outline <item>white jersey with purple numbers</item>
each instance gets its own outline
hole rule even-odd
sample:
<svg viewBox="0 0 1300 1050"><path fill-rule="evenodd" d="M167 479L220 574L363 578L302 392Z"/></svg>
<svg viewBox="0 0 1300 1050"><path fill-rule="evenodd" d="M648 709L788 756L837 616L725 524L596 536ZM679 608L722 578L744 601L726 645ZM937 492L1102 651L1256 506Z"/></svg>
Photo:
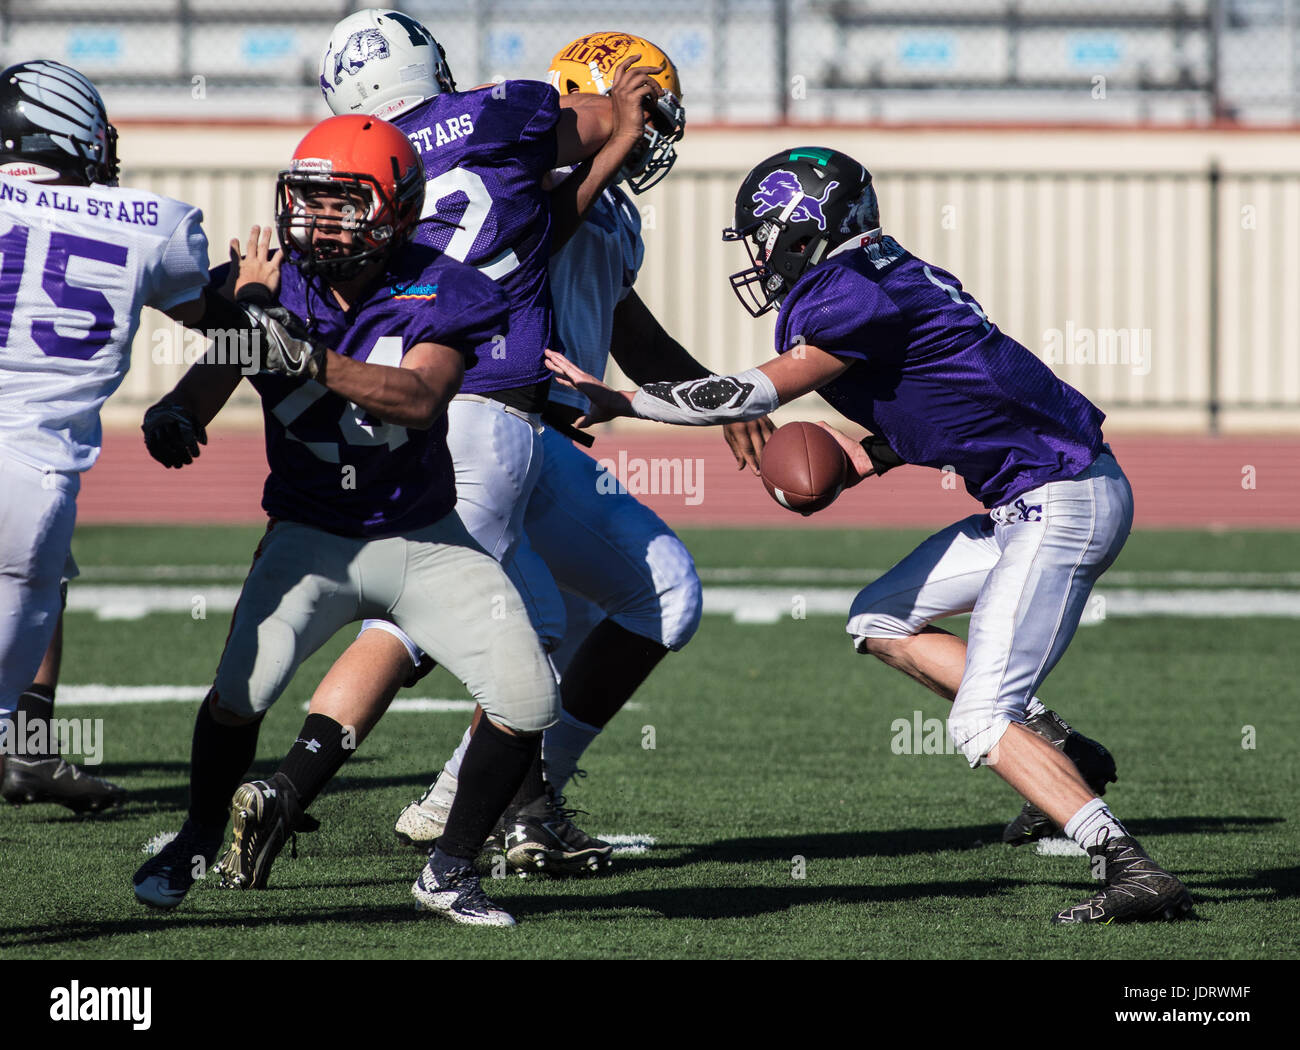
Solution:
<svg viewBox="0 0 1300 1050"><path fill-rule="evenodd" d="M0 453L45 472L82 472L93 465L101 448L100 407L124 379L142 305L166 309L196 298L207 281L207 245L198 208L147 192L106 186L49 186L0 176Z"/></svg>
<svg viewBox="0 0 1300 1050"><path fill-rule="evenodd" d="M550 277L555 305L556 324L567 358L591 374L603 379L609 356L615 310L631 290L644 257L640 215L631 199L619 187L611 187L595 202L576 233L550 261ZM585 411L589 402L584 396L553 382L549 399Z"/></svg>

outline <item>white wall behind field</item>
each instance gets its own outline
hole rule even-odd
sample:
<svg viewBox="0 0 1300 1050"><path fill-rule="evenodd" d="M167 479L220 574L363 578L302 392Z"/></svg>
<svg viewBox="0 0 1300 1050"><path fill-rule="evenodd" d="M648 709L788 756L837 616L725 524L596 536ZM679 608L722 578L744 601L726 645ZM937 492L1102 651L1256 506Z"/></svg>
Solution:
<svg viewBox="0 0 1300 1050"><path fill-rule="evenodd" d="M994 320L1102 406L1118 426L1204 429L1210 400L1219 400L1223 429L1300 429L1300 213L1300 138L1292 132L833 128L690 129L674 173L641 199L647 253L637 290L680 341L720 372L747 367L771 355L772 318L753 321L734 299L725 278L744 263L742 248L721 242L740 176L760 159L791 145L828 145L855 155L875 173L886 229L911 250L956 274ZM305 127L126 125L120 130L125 182L201 205L215 263L225 258L227 241L272 218L274 174L289 155ZM141 409L172 384L184 366L154 363L161 320L154 314L141 327L133 370L110 406L109 421L137 421ZM1213 367L1211 329L1217 325L1217 367ZM1214 185L1207 174L1213 164L1222 172ZM240 415L251 418L248 392Z"/></svg>

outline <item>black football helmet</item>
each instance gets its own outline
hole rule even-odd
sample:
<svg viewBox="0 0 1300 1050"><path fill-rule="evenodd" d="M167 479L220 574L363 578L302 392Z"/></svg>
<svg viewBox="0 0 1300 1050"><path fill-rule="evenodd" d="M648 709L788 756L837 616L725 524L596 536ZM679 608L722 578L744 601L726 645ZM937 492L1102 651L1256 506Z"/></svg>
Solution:
<svg viewBox="0 0 1300 1050"><path fill-rule="evenodd" d="M115 186L118 180L117 132L109 122L101 95L87 77L63 64L45 59L16 64L0 72L0 174L41 182L64 180L81 185L97 184Z"/></svg>
<svg viewBox="0 0 1300 1050"><path fill-rule="evenodd" d="M779 303L803 272L824 260L830 250L857 236L880 227L879 208L868 170L848 155L826 148L805 147L786 150L758 164L742 182L735 204L735 226L723 231L723 240L744 242L753 265L730 276L731 284L743 306L757 318Z"/></svg>

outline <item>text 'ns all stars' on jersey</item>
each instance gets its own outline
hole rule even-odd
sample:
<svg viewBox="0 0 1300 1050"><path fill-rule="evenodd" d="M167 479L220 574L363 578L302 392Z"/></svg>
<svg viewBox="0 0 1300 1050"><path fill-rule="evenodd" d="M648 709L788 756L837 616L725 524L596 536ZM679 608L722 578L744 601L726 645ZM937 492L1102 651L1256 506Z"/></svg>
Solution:
<svg viewBox="0 0 1300 1050"><path fill-rule="evenodd" d="M565 356L591 375L604 378L612 336L615 309L631 291L644 258L640 213L626 193L616 186L608 188L589 210L582 224L550 262L550 274L557 326ZM551 386L549 400L585 411L589 405L586 396L556 383Z"/></svg>
<svg viewBox="0 0 1300 1050"><path fill-rule="evenodd" d="M342 536L372 538L396 535L427 527L450 512L456 501L453 467L446 443L447 419L444 414L426 431L383 422L314 380L259 372L251 380L262 399L269 469L262 506L270 517L297 522ZM441 344L463 353L467 366L491 351L507 322L507 300L494 283L477 271L428 248L412 245L400 252L367 297L345 312L320 278L308 279L287 262L281 269L280 304L305 322L317 342L361 362L398 367L408 350L421 343ZM224 283L226 266L211 275L215 286Z"/></svg>
<svg viewBox="0 0 1300 1050"><path fill-rule="evenodd" d="M839 412L882 437L909 463L956 470L971 494L990 509L1048 481L1073 478L1088 468L1101 450L1103 413L1020 343L1000 331L951 273L917 259L888 236L843 247L800 277L783 301L776 325L776 352L807 344L853 362L851 367L818 392Z"/></svg>
<svg viewBox="0 0 1300 1050"><path fill-rule="evenodd" d="M208 253L198 208L144 191L104 186L51 186L0 176L0 453L40 470L69 473L88 470L98 457L102 441L99 409L121 382L129 366L130 349L143 305L167 310L197 297L207 282Z"/></svg>
<svg viewBox="0 0 1300 1050"><path fill-rule="evenodd" d="M419 152L426 172L425 208L414 238L476 268L499 284L509 300L509 324L504 341L492 354L482 355L466 376L462 391L482 395L545 383L550 375L544 364L544 350L556 345L547 266L551 249L550 198L541 181L556 164L559 98L554 88L540 81L513 80L482 89L436 95L393 119Z"/></svg>

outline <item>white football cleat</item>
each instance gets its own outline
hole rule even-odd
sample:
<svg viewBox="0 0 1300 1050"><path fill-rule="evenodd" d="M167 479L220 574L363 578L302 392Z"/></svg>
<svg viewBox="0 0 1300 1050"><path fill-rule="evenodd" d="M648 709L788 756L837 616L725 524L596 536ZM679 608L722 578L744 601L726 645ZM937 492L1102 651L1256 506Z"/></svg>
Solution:
<svg viewBox="0 0 1300 1050"><path fill-rule="evenodd" d="M444 832L458 784L456 778L443 770L421 798L408 804L400 814L394 827L395 836L406 845L428 850Z"/></svg>
<svg viewBox="0 0 1300 1050"><path fill-rule="evenodd" d="M436 873L430 859L412 887L417 909L432 912L459 924L498 926L508 927L517 925L513 916L490 900L482 889L479 877L470 865Z"/></svg>

